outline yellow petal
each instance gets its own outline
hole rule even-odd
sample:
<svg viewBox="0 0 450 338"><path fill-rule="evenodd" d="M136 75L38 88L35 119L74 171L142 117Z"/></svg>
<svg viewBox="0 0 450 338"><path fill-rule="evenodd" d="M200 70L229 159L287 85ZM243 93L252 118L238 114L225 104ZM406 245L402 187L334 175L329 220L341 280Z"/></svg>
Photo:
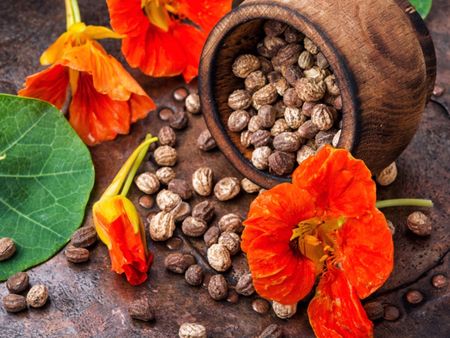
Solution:
<svg viewBox="0 0 450 338"><path fill-rule="evenodd" d="M115 32L110 29L103 26L98 26L88 25L84 31L84 35L85 33L89 38L94 39L102 39L109 38L120 39L125 37L125 36Z"/></svg>
<svg viewBox="0 0 450 338"><path fill-rule="evenodd" d="M145 5L145 11L149 20L151 23L159 28L164 31L167 32L169 28L169 20L170 22L169 16L165 7L158 2L160 1L152 1L148 2Z"/></svg>
<svg viewBox="0 0 450 338"><path fill-rule="evenodd" d="M131 201L125 197L121 196L116 196L116 198L120 198L122 200L123 204L124 207L129 220L133 227L134 232L135 234L140 233L140 219L137 211L135 207Z"/></svg>
<svg viewBox="0 0 450 338"><path fill-rule="evenodd" d="M63 57L64 49L70 38L70 33L66 32L65 32L41 55L40 59L40 63L43 65L49 65L54 63Z"/></svg>

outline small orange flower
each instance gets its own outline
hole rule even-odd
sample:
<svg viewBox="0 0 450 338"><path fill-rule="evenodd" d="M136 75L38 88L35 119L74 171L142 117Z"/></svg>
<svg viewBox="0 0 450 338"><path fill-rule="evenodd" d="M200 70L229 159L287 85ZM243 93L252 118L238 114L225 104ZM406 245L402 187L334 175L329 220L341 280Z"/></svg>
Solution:
<svg viewBox="0 0 450 338"><path fill-rule="evenodd" d="M231 9L232 0L107 0L111 21L111 25L115 31L126 36L123 40L122 51L131 67L139 67L145 74L156 77L173 76L182 74L187 83L197 76L201 52L205 41L211 29L222 16Z"/></svg>
<svg viewBox="0 0 450 338"><path fill-rule="evenodd" d="M135 207L130 200L126 198L130 186L136 172L149 148L149 145L157 140L148 135L145 141L135 150L122 167L111 184L103 194L99 201L96 202L93 207L93 216L94 222L99 238L107 245L111 261L111 267L113 271L120 274L125 273L129 283L133 285L138 285L144 282L147 278L147 272L153 260L153 255L148 252L146 242L143 224Z"/></svg>
<svg viewBox="0 0 450 338"><path fill-rule="evenodd" d="M87 26L80 21L69 25L67 32L63 33L41 56L40 61L42 65L50 65L50 67L27 78L23 89L19 91L19 95L41 99L49 102L61 109L67 98L68 88L70 88L72 98L69 110L69 120L71 124L86 144L93 145L103 141L114 139L119 134L127 134L131 124L145 117L155 106L153 102L139 85L115 58L107 54L100 44L94 40L108 38L122 38L122 36L105 27L97 26Z"/></svg>
<svg viewBox="0 0 450 338"><path fill-rule="evenodd" d="M393 269L393 240L384 216L376 207L376 187L370 172L363 162L355 159L345 150L338 150L327 145L314 156L303 162L293 173L293 184L285 183L263 193L254 200L250 208L242 238L242 250L246 252L256 291L263 297L285 304L296 303L310 292L318 275L320 279L315 296L309 305L308 312L311 324L317 337L369 337L373 335L372 324L368 319L359 300L371 294L385 282Z"/></svg>

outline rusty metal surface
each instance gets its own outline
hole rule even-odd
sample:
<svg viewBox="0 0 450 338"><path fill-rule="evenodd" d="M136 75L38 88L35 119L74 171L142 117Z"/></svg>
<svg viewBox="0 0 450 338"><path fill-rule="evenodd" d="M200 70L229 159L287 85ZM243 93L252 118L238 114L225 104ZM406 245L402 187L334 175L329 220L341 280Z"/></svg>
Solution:
<svg viewBox="0 0 450 338"><path fill-rule="evenodd" d="M109 271L109 260L106 248L100 243L93 248L90 262L76 266L67 262L61 252L43 265L29 271L31 283L43 282L49 286L51 301L42 310L29 310L13 316L0 309L0 337L32 336L37 337L138 337L176 337L179 325L187 321L195 321L205 325L210 337L253 337L272 322L282 325L286 337L313 337L306 315L307 301L302 302L295 317L287 321L276 318L273 314L259 315L251 309L251 298L241 297L237 304L212 301L204 285L199 288L189 287L181 276L167 272L163 265L164 258L171 251L162 243L150 243L155 258L147 283L138 287L130 287L123 278ZM420 239L409 234L406 228L406 217L411 210L406 208L386 210L387 217L396 225L395 242L395 270L385 286L370 298L399 306L401 317L395 322L382 321L375 324L375 335L379 337L447 337L450 332L449 314L450 288L436 289L431 286L431 277L439 272L450 275L449 247L450 191L450 124L448 112L442 108L450 102L450 87L438 101L443 104L430 103L424 115L423 122L413 141L398 161L399 177L391 187L379 189L379 198L400 197L427 197L434 200L436 206L429 212L435 228L430 238ZM16 93L26 75L38 71L38 56L65 28L63 1L46 1L4 0L0 4L0 92ZM131 134L91 149L98 177L90 202L95 201L126 157L148 131L154 133L164 124L154 112L147 119L133 126ZM199 132L205 127L201 116L190 116L189 126L185 131L177 132L180 160L176 168L178 177L189 179L195 168L204 165L212 166L217 180L226 176L240 176L218 151L205 154L196 148L195 143ZM445 0L438 0L428 22L436 45L438 60L438 84L450 84L450 65L448 58L450 51L449 24L450 4ZM181 110L182 105L172 100L172 91L183 84L181 79L152 80L133 70L137 79L160 106L168 106ZM127 306L131 301L142 296L149 296L156 309L156 322L148 324L130 320L126 312ZM88 24L107 24L108 18L104 1L80 0L81 13ZM224 213L235 212L244 216L252 196L241 194L238 198L229 202L215 202L217 210L214 222ZM206 265L203 257L205 248L201 241L185 241L180 250L195 253L201 264ZM418 289L424 293L426 301L414 307L407 305L403 295L410 289ZM227 276L230 283L245 269L245 259L239 255ZM108 41L105 45L113 55L120 57L120 43ZM133 187L130 198L136 203L140 193ZM0 284L0 298L7 293L4 284ZM139 208L143 218L150 211ZM89 211L86 216L86 223L92 222ZM145 167L153 168L149 160ZM194 91L195 83L188 87ZM201 199L194 198L191 205Z"/></svg>

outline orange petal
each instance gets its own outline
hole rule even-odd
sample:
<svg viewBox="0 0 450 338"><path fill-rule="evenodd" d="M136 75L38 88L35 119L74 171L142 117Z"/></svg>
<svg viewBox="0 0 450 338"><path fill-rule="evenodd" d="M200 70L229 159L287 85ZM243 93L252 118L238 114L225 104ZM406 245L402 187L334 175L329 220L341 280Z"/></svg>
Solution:
<svg viewBox="0 0 450 338"><path fill-rule="evenodd" d="M147 17L146 17L141 5L142 0L129 0L125 1L121 0L107 0L107 3L110 16L110 21L111 25L115 31L121 34L124 34L130 37L135 36L140 36L144 35L145 39L145 34L150 24Z"/></svg>
<svg viewBox="0 0 450 338"><path fill-rule="evenodd" d="M301 255L294 253L289 246L289 240L292 233L291 229L287 229L278 231L274 233L261 235L253 241L247 253L248 262L252 276L255 289L260 296L285 304L292 304L297 302L306 296L311 290L314 284L315 278L315 272L313 263Z"/></svg>
<svg viewBox="0 0 450 338"><path fill-rule="evenodd" d="M193 22L200 26L207 35L213 27L225 14L231 10L232 2L231 0L198 0L194 1L190 0L177 0L177 9L180 14L188 18Z"/></svg>
<svg viewBox="0 0 450 338"><path fill-rule="evenodd" d="M342 264L342 268L347 278L358 294L359 298L364 298L371 294L381 286L387 279L391 273L393 268L393 254L394 250L392 236L384 216L379 210L373 209L372 213L368 214L357 219L348 219L341 229L337 231L336 238L338 247L337 252L338 259Z"/></svg>
<svg viewBox="0 0 450 338"><path fill-rule="evenodd" d="M31 97L46 101L54 105L59 109L61 109L66 99L66 96L69 79L67 69L61 65L53 65L53 66L27 77L26 81L24 85L25 87L18 92L19 96Z"/></svg>
<svg viewBox="0 0 450 338"><path fill-rule="evenodd" d="M346 278L342 271L330 266L330 269L322 277L316 290L316 294L310 303L308 309L309 320L317 338L340 338L344 337L353 338L373 337L373 324L368 318L360 301L356 292Z"/></svg>
<svg viewBox="0 0 450 338"><path fill-rule="evenodd" d="M341 216L350 217L356 217L364 214L375 206L376 198L376 187L374 182L371 178L371 174L363 161L354 159L348 151L341 149L335 149L330 146L325 146L316 155L309 158L303 162L295 171L293 175L293 184L308 191L316 198L316 202L319 207L327 211L328 217L337 217Z"/></svg>
<svg viewBox="0 0 450 338"><path fill-rule="evenodd" d="M55 63L60 60L63 55L65 51L66 47L70 45L71 35L69 32L66 32L61 35L58 38L46 51L44 51L40 58L40 63L43 65L49 65Z"/></svg>

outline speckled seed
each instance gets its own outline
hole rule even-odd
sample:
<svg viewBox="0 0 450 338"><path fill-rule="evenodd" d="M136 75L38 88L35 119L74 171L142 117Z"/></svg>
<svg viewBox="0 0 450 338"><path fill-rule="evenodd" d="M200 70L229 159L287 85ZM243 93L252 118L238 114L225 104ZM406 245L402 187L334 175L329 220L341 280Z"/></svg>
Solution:
<svg viewBox="0 0 450 338"><path fill-rule="evenodd" d="M280 176L284 176L289 174L293 172L296 156L295 158L295 154L278 151L274 151L269 157L269 170L270 172Z"/></svg>
<svg viewBox="0 0 450 338"><path fill-rule="evenodd" d="M285 119L283 118L279 118L281 119L276 120L272 128L271 127L271 132L272 136L276 136L282 133L290 130L290 129Z"/></svg>
<svg viewBox="0 0 450 338"><path fill-rule="evenodd" d="M151 238L155 241L164 241L172 237L175 229L175 225L174 216L172 213L162 211L153 216L150 221L149 226L149 231Z"/></svg>
<svg viewBox="0 0 450 338"><path fill-rule="evenodd" d="M149 322L147 321L151 321L155 319L155 315L154 310L150 303L148 299L144 298L145 299L139 299L133 302L128 308L128 313L132 319L134 319Z"/></svg>
<svg viewBox="0 0 450 338"><path fill-rule="evenodd" d="M9 277L6 283L6 286L9 291L16 294L20 293L24 291L28 288L29 284L29 277L27 273L25 272L19 272Z"/></svg>
<svg viewBox="0 0 450 338"><path fill-rule="evenodd" d="M289 85L294 86L297 81L301 78L303 77L303 73L299 66L295 64L291 64L293 65L283 65L281 68L281 72L284 78L285 78Z"/></svg>
<svg viewBox="0 0 450 338"><path fill-rule="evenodd" d="M268 55L275 56L280 49L286 45L286 41L281 38L273 36L266 36L263 41L264 46L266 49L266 54Z"/></svg>
<svg viewBox="0 0 450 338"><path fill-rule="evenodd" d="M298 108L302 107L303 103L303 102L298 96L294 88L289 88L284 94L283 98L283 102L287 107Z"/></svg>
<svg viewBox="0 0 450 338"><path fill-rule="evenodd" d="M218 240L218 243L223 245L227 248L230 253L230 255L234 255L238 253L240 249L240 237L236 233L230 232L225 232L220 235L220 236Z"/></svg>
<svg viewBox="0 0 450 338"><path fill-rule="evenodd" d="M168 185L168 190L169 190L178 195L184 200L189 200L192 196L192 189L187 181L186 181L182 179L178 179L174 178L176 179L171 180Z"/></svg>
<svg viewBox="0 0 450 338"><path fill-rule="evenodd" d="M308 69L312 67L314 63L314 59L312 54L309 52L305 50L306 51L301 52L298 59L298 64L300 68L304 69Z"/></svg>
<svg viewBox="0 0 450 338"><path fill-rule="evenodd" d="M207 338L207 335L206 330L204 326L196 323L185 323L180 326L179 333L179 337L182 338Z"/></svg>
<svg viewBox="0 0 450 338"><path fill-rule="evenodd" d="M298 129L301 125L305 123L306 119L306 118L302 113L301 115L301 111L299 108L287 107L284 115L286 122L289 127L293 129Z"/></svg>
<svg viewBox="0 0 450 338"><path fill-rule="evenodd" d="M37 284L39 285L34 285L29 291L27 294L26 299L27 303L30 307L37 308L44 306L47 301L48 297L48 290L46 286L41 284Z"/></svg>
<svg viewBox="0 0 450 338"><path fill-rule="evenodd" d="M203 237L205 243L207 247L209 247L217 242L220 235L220 229L216 226L211 226L205 233Z"/></svg>
<svg viewBox="0 0 450 338"><path fill-rule="evenodd" d="M448 282L447 277L441 274L439 274L432 277L432 284L435 288L440 289L441 289L447 286Z"/></svg>
<svg viewBox="0 0 450 338"><path fill-rule="evenodd" d="M335 75L330 75L326 77L324 81L326 86L327 90L328 93L334 96L336 96L340 94L340 91L338 85L337 86Z"/></svg>
<svg viewBox="0 0 450 338"><path fill-rule="evenodd" d="M433 96L438 97L442 96L445 91L445 88L439 85L435 85L433 89Z"/></svg>
<svg viewBox="0 0 450 338"><path fill-rule="evenodd" d="M163 189L158 193L156 198L156 202L160 210L167 212L168 212L174 209L177 205L181 203L182 201L181 197L177 194L169 190Z"/></svg>
<svg viewBox="0 0 450 338"><path fill-rule="evenodd" d="M154 204L154 199L152 196L148 195L143 195L141 196L140 196L138 201L139 205L143 208L148 209L152 208Z"/></svg>
<svg viewBox="0 0 450 338"><path fill-rule="evenodd" d="M213 269L220 272L224 272L231 267L231 259L230 254L228 250L224 245L220 244L214 244L208 248L207 255L208 262Z"/></svg>
<svg viewBox="0 0 450 338"><path fill-rule="evenodd" d="M392 305L386 305L384 308L384 319L388 321L393 321L397 320L400 316L400 312L398 308L396 306Z"/></svg>
<svg viewBox="0 0 450 338"><path fill-rule="evenodd" d="M173 166L176 164L177 160L177 153L175 149L169 146L159 146L154 152L154 156L156 163L160 166Z"/></svg>
<svg viewBox="0 0 450 338"><path fill-rule="evenodd" d="M303 71L303 76L304 74L305 78L309 78L315 80L316 82L323 81L324 81L326 77L330 75L329 71L327 70L322 69L316 66L315 66L311 68ZM326 91L326 85L324 82L325 88Z"/></svg>
<svg viewBox="0 0 450 338"><path fill-rule="evenodd" d="M317 103L313 102L304 102L302 106L302 114L308 117L311 117L312 112L314 108Z"/></svg>
<svg viewBox="0 0 450 338"><path fill-rule="evenodd" d="M253 284L251 273L244 273L239 279L236 285L236 292L244 296L248 296L252 295L255 291Z"/></svg>
<svg viewBox="0 0 450 338"><path fill-rule="evenodd" d="M181 222L185 220L190 214L191 213L191 209L190 205L186 202L182 202L179 204L173 209L169 212L174 216L174 221L177 222Z"/></svg>
<svg viewBox="0 0 450 338"><path fill-rule="evenodd" d="M216 148L217 145L209 130L207 129L206 129L202 131L197 139L197 144L198 148L204 151L209 151L215 148Z"/></svg>
<svg viewBox="0 0 450 338"><path fill-rule="evenodd" d="M326 84L322 81L317 82L313 79L304 77L298 80L295 85L295 89L297 93L301 100L306 101L314 101L312 102L318 101L323 98L326 90Z"/></svg>
<svg viewBox="0 0 450 338"><path fill-rule="evenodd" d="M232 66L232 70L235 76L239 77L240 78L245 78L251 73L259 69L261 65L260 60L256 56L248 54L244 54L244 55L239 56L234 62Z"/></svg>
<svg viewBox="0 0 450 338"><path fill-rule="evenodd" d="M282 319L286 319L291 317L296 314L297 308L297 304L286 305L273 301L272 306L273 309L275 313L278 317Z"/></svg>
<svg viewBox="0 0 450 338"><path fill-rule="evenodd" d="M160 182L160 183L165 184L167 185L170 181L176 177L176 173L175 172L172 168L168 167L161 167L156 171L156 175Z"/></svg>
<svg viewBox="0 0 450 338"><path fill-rule="evenodd" d="M283 333L282 329L279 325L275 324L270 324L272 325L267 326L264 330L257 338L281 338L283 337Z"/></svg>
<svg viewBox="0 0 450 338"><path fill-rule="evenodd" d="M14 242L11 238L5 237L1 238L0 239L0 261L4 261L12 257L14 254L16 250L16 246Z"/></svg>
<svg viewBox="0 0 450 338"><path fill-rule="evenodd" d="M298 31L294 28L290 26L288 26L284 32L284 37L287 43L293 43L298 42L304 38L304 35L300 32Z"/></svg>
<svg viewBox="0 0 450 338"><path fill-rule="evenodd" d="M221 217L219 221L218 220L218 225L220 229L220 231L225 232L240 232L240 231L242 227L242 218L238 215L233 213L229 213Z"/></svg>
<svg viewBox="0 0 450 338"><path fill-rule="evenodd" d="M406 293L405 297L408 303L415 305L420 303L423 301L424 297L422 293L420 291L416 290L410 290Z"/></svg>
<svg viewBox="0 0 450 338"><path fill-rule="evenodd" d="M260 70L264 73L262 74L267 74L272 71L273 71L273 67L271 61L267 59L268 58L262 56L258 56L259 61L260 59L261 66ZM263 44L262 45L264 48Z"/></svg>
<svg viewBox="0 0 450 338"><path fill-rule="evenodd" d="M3 300L3 306L6 311L10 313L16 313L26 309L27 305L26 298L20 295L13 294L9 294L5 296L4 296L2 302Z"/></svg>
<svg viewBox="0 0 450 338"><path fill-rule="evenodd" d="M328 68L329 64L327 60L324 55L320 52L316 55L316 64L319 68L324 69Z"/></svg>
<svg viewBox="0 0 450 338"><path fill-rule="evenodd" d="M288 26L286 24L276 20L269 20L265 22L263 27L264 31L267 36L276 36L280 35L285 31Z"/></svg>
<svg viewBox="0 0 450 338"><path fill-rule="evenodd" d="M275 69L284 65L291 65L297 62L302 48L299 44L294 43L292 44L288 44L280 49L277 54L272 60Z"/></svg>
<svg viewBox="0 0 450 338"><path fill-rule="evenodd" d="M318 127L314 124L313 124L311 120L307 120L306 122L301 125L297 131L297 133L301 138L308 139L313 139L319 131Z"/></svg>
<svg viewBox="0 0 450 338"><path fill-rule="evenodd" d="M215 209L214 204L207 200L201 202L194 206L193 210L192 211L192 216L201 219L207 223L211 221L214 216L214 213Z"/></svg>
<svg viewBox="0 0 450 338"><path fill-rule="evenodd" d="M164 264L167 270L179 274L184 274L188 267L196 263L194 257L190 254L184 253L180 253L176 252L178 253L172 253L167 256L164 261Z"/></svg>
<svg viewBox="0 0 450 338"><path fill-rule="evenodd" d="M250 116L248 112L244 110L236 110L230 114L227 124L230 131L234 132L238 132L243 130L249 124Z"/></svg>
<svg viewBox="0 0 450 338"><path fill-rule="evenodd" d="M244 191L250 194L256 193L260 191L261 187L253 182L246 178L245 178L241 180L241 186Z"/></svg>
<svg viewBox="0 0 450 338"><path fill-rule="evenodd" d="M185 111L179 111L174 114L174 115L170 117L169 122L170 127L175 128L173 129L181 130L187 127L188 123L188 117Z"/></svg>
<svg viewBox="0 0 450 338"><path fill-rule="evenodd" d="M296 159L298 164L300 164L309 157L315 155L315 150L310 147L306 145L303 145L297 153Z"/></svg>
<svg viewBox="0 0 450 338"><path fill-rule="evenodd" d="M182 226L182 230L185 235L192 237L199 237L203 235L204 234L208 227L205 221L191 216L189 216L183 221Z"/></svg>
<svg viewBox="0 0 450 338"><path fill-rule="evenodd" d="M219 274L216 274L211 277L208 284L208 291L211 297L215 300L219 301L227 298L228 290L228 285L226 280L223 275Z"/></svg>
<svg viewBox="0 0 450 338"><path fill-rule="evenodd" d="M65 256L67 260L68 261L76 264L85 262L89 260L90 253L88 249L84 248L79 248L72 245L68 245L64 251Z"/></svg>
<svg viewBox="0 0 450 338"><path fill-rule="evenodd" d="M192 183L194 190L198 195L203 196L208 196L211 194L212 190L213 176L213 170L207 167L201 167L194 172L192 178Z"/></svg>
<svg viewBox="0 0 450 338"><path fill-rule="evenodd" d="M387 186L393 183L395 180L397 176L397 167L395 162L394 162L384 169L376 176L376 182L382 186Z"/></svg>
<svg viewBox="0 0 450 338"><path fill-rule="evenodd" d="M295 133L293 132L284 132L274 137L273 144L273 145L275 149L279 151L290 152L296 152L299 148L301 144L302 139Z"/></svg>
<svg viewBox="0 0 450 338"><path fill-rule="evenodd" d="M311 118L311 122L320 130L328 130L333 127L335 121L337 117L337 112L333 107L322 104L317 104L312 111Z"/></svg>
<svg viewBox="0 0 450 338"><path fill-rule="evenodd" d="M240 190L240 186L239 181L237 178L233 177L226 177L217 182L217 183L214 188L214 194L217 199L221 201L227 201L234 198L235 197L239 194Z"/></svg>
<svg viewBox="0 0 450 338"><path fill-rule="evenodd" d="M246 90L252 93L257 90L263 87L266 83L266 78L263 72L259 70L249 74L247 78L245 80L245 86Z"/></svg>
<svg viewBox="0 0 450 338"><path fill-rule="evenodd" d="M165 108L161 108L158 112L158 117L163 121L168 121L174 113L173 110L167 107L163 107Z"/></svg>
<svg viewBox="0 0 450 338"><path fill-rule="evenodd" d="M176 135L174 130L169 126L164 126L159 130L158 137L158 141L160 145L168 145L172 147L175 146L176 142Z"/></svg>
<svg viewBox="0 0 450 338"><path fill-rule="evenodd" d="M203 270L201 266L197 264L193 264L195 265L192 265L186 270L185 275L185 280L189 285L194 286L200 286L203 280L204 274Z"/></svg>
<svg viewBox="0 0 450 338"><path fill-rule="evenodd" d="M94 244L97 240L97 233L94 227L92 226L84 226L80 228L71 236L71 244L76 247L80 247L85 248L90 246Z"/></svg>
<svg viewBox="0 0 450 338"><path fill-rule="evenodd" d="M253 106L257 109L264 105L269 105L273 103L274 103L278 96L278 94L276 88L273 84L267 84L252 95L252 100Z"/></svg>
<svg viewBox="0 0 450 338"><path fill-rule="evenodd" d="M236 110L242 110L247 108L250 107L251 103L251 94L246 90L239 89L234 91L230 94L230 95L228 99L228 105L231 109Z"/></svg>
<svg viewBox="0 0 450 338"><path fill-rule="evenodd" d="M364 310L365 310L368 317L371 321L378 320L382 318L384 314L384 309L382 303L377 301L374 301L364 304Z"/></svg>
<svg viewBox="0 0 450 338"><path fill-rule="evenodd" d="M419 236L428 236L431 234L432 230L432 225L427 215L419 211L417 211L410 214L407 219L407 225L410 231Z"/></svg>
<svg viewBox="0 0 450 338"><path fill-rule="evenodd" d="M304 46L306 50L310 52L310 53L314 55L318 54L319 50L318 48L309 38L305 37L304 42Z"/></svg>
<svg viewBox="0 0 450 338"><path fill-rule="evenodd" d="M284 78L282 78L275 82L274 81L274 85L278 94L278 95L283 96L285 93L290 87L288 81Z"/></svg>
<svg viewBox="0 0 450 338"><path fill-rule="evenodd" d="M198 94L196 93L190 93L186 98L185 102L186 110L191 113L193 114L197 114L200 113L201 109L200 98Z"/></svg>
<svg viewBox="0 0 450 338"><path fill-rule="evenodd" d="M336 133L336 130L332 129L331 130L321 131L319 131L315 137L315 141L317 148L319 148L326 144L331 144L334 137Z"/></svg>
<svg viewBox="0 0 450 338"><path fill-rule="evenodd" d="M144 172L136 177L135 182L135 183L138 188L138 189L146 194L153 194L159 190L160 186L160 182L158 178L154 173L148 172Z"/></svg>
<svg viewBox="0 0 450 338"><path fill-rule="evenodd" d="M261 116L257 115L251 117L248 123L248 130L251 132L255 132L258 130L262 129L262 124L263 122Z"/></svg>
<svg viewBox="0 0 450 338"><path fill-rule="evenodd" d="M250 147L251 143L251 138L253 134L254 133L248 130L246 130L241 133L240 138L241 145L245 147L246 148Z"/></svg>
<svg viewBox="0 0 450 338"><path fill-rule="evenodd" d="M256 298L258 299L253 300L252 305L252 309L256 312L260 314L266 314L270 309L270 304L267 300L260 298ZM264 336L267 337L273 337L271 336Z"/></svg>
<svg viewBox="0 0 450 338"><path fill-rule="evenodd" d="M392 235L392 237L395 233L395 227L393 223L391 222L393 221L387 220L388 227Z"/></svg>
<svg viewBox="0 0 450 338"><path fill-rule="evenodd" d="M267 168L269 163L268 159L269 159L270 154L272 153L271 149L267 146L262 146L264 147L259 147L254 150L252 154L252 164L258 169L263 170Z"/></svg>
<svg viewBox="0 0 450 338"><path fill-rule="evenodd" d="M250 141L251 143L254 147L260 147L268 145L271 143L272 137L270 132L266 130L259 130L252 134Z"/></svg>
<svg viewBox="0 0 450 338"><path fill-rule="evenodd" d="M261 118L261 127L266 128L271 128L275 122L276 118L276 112L273 107L274 106L268 105L264 105L258 110L258 114Z"/></svg>

